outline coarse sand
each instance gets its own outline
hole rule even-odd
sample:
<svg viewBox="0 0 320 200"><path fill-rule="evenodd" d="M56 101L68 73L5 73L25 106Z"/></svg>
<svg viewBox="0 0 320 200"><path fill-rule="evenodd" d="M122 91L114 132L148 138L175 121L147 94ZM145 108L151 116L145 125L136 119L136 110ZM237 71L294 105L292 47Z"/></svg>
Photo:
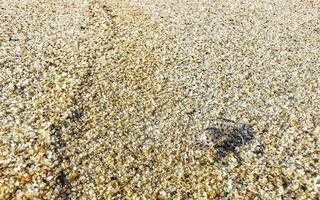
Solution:
<svg viewBox="0 0 320 200"><path fill-rule="evenodd" d="M0 0L0 199L249 199L320 199L320 0L302 0L142 0Z"/></svg>

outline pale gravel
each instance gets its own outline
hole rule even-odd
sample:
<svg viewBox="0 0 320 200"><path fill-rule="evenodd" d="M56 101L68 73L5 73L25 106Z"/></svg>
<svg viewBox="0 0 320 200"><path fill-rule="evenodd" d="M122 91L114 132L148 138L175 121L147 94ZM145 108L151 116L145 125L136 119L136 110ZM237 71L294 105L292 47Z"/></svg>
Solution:
<svg viewBox="0 0 320 200"><path fill-rule="evenodd" d="M50 1L0 1L0 199L319 199L320 119L320 5L318 1L258 0L215 1L127 0Z"/></svg>

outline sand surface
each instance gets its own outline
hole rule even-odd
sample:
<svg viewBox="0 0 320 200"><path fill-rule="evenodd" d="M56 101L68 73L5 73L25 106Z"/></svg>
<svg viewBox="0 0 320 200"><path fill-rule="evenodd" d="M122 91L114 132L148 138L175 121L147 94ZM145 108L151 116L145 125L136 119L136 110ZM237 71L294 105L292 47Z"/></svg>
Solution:
<svg viewBox="0 0 320 200"><path fill-rule="evenodd" d="M296 0L214 0L45 0L0 0L0 199L319 199L320 189L320 16L320 1Z"/></svg>

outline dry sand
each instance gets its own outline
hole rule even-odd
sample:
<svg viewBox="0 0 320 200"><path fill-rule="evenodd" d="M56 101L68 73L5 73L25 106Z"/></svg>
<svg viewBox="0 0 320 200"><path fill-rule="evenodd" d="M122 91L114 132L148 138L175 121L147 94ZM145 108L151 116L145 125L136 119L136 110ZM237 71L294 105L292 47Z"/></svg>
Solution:
<svg viewBox="0 0 320 200"><path fill-rule="evenodd" d="M319 199L320 187L320 114L320 1L222 0L183 0L179 1L163 0L57 0L23 0L0 0L0 199Z"/></svg>

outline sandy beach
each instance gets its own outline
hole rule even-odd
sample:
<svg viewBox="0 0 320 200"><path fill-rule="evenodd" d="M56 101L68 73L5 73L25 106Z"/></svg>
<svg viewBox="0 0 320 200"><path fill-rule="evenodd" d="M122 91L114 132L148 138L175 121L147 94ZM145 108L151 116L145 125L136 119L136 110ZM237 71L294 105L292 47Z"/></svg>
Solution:
<svg viewBox="0 0 320 200"><path fill-rule="evenodd" d="M320 1L304 0L251 0L109 0L0 0L0 199L230 199L320 199L320 190Z"/></svg>

